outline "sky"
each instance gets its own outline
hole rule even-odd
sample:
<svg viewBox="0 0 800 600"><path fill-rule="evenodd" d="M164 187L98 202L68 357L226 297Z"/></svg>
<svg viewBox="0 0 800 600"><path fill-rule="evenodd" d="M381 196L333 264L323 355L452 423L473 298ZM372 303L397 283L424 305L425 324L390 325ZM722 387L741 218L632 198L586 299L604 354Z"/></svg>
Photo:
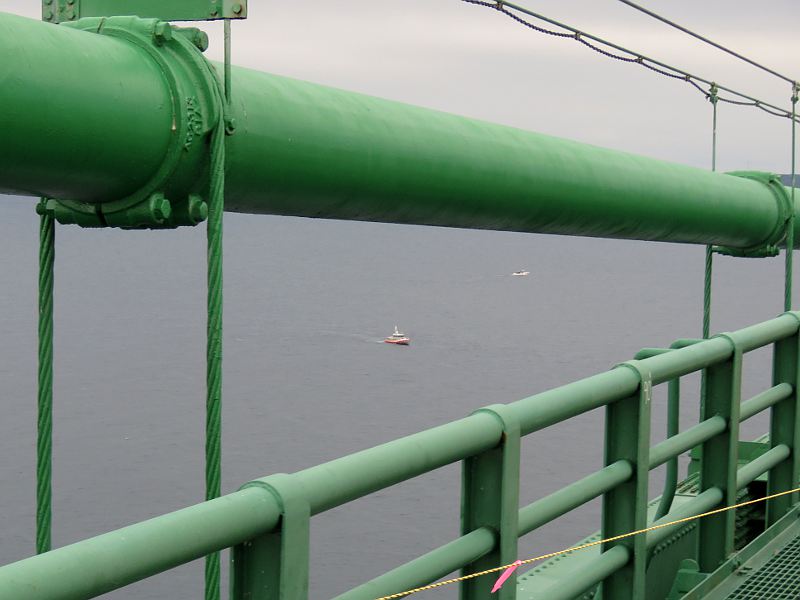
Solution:
<svg viewBox="0 0 800 600"><path fill-rule="evenodd" d="M710 106L700 93L684 82L667 79L637 66L607 59L573 41L533 32L494 11L455 0L299 0L249 0L249 19L233 24L233 60L235 64L595 144L703 167L710 166ZM789 85L613 0L525 0L525 7L701 76L781 106L789 106ZM800 78L798 24L800 7L794 0L771 0L759 3L723 0L657 2L642 0L641 4L790 76ZM718 169L760 169L781 172L790 171L790 121L769 116L755 109L723 105L719 108ZM31 0L0 0L0 10L38 19L40 4ZM222 57L221 23L204 24L212 40L207 55L215 60Z"/></svg>

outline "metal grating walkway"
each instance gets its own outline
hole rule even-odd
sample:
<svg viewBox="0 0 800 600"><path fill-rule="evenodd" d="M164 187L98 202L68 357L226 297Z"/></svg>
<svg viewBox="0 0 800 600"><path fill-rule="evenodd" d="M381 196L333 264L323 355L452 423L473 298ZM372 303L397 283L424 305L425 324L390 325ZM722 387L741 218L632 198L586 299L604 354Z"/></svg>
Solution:
<svg viewBox="0 0 800 600"><path fill-rule="evenodd" d="M796 506L791 512L745 547L681 598L681 600L797 600L800 596L800 506Z"/></svg>
<svg viewBox="0 0 800 600"><path fill-rule="evenodd" d="M728 600L795 600L800 597L800 538L796 538L775 555L760 568L747 575L744 583L728 596Z"/></svg>

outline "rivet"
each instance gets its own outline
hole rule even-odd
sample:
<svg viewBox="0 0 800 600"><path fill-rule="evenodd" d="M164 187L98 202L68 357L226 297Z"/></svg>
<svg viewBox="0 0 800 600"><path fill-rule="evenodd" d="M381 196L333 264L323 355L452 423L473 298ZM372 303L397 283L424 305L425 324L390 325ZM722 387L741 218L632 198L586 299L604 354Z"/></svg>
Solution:
<svg viewBox="0 0 800 600"><path fill-rule="evenodd" d="M44 15L43 15L46 20L52 20L53 16L53 14L51 10L48 9L44 11Z"/></svg>
<svg viewBox="0 0 800 600"><path fill-rule="evenodd" d="M233 11L235 14L239 14L241 13L243 8L241 4L237 3L233 5Z"/></svg>
<svg viewBox="0 0 800 600"><path fill-rule="evenodd" d="M212 8L210 12L210 15L213 16L217 16L218 12L217 8Z"/></svg>

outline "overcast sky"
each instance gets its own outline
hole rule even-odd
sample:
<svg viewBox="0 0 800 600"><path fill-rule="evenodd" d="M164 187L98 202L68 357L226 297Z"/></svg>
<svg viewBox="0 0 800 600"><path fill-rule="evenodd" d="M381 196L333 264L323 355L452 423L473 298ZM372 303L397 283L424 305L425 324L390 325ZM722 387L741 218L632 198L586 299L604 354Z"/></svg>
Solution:
<svg viewBox="0 0 800 600"><path fill-rule="evenodd" d="M710 107L701 94L685 83L664 78L637 66L606 59L570 39L560 39L536 33L491 10L455 0L249 0L249 20L234 24L233 49L236 64L628 151L705 167L710 163ZM782 106L789 106L789 85L706 46L613 0L518 0L531 9L700 75ZM800 78L800 35L800 4L795 0L704 0L641 1L642 4L790 76ZM719 169L759 169L789 172L790 121L765 115L756 109L721 105L719 117ZM0 10L36 18L41 4L30 0L0 0ZM210 58L221 58L221 24L204 25L211 35Z"/></svg>

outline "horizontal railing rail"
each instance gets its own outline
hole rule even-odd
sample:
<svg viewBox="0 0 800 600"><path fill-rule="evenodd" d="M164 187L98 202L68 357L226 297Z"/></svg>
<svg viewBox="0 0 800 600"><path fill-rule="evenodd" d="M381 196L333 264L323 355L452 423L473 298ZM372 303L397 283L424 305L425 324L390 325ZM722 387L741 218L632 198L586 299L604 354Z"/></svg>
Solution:
<svg viewBox="0 0 800 600"><path fill-rule="evenodd" d="M698 445L705 447L701 464L710 451L727 457L738 442L738 423L766 409L773 409L771 449L739 469L728 459L729 485L716 484L701 469L699 494L660 519L658 523L699 514L725 503L737 491L767 472L774 490L787 463L797 463L793 448L794 430L785 431L785 422L776 423L775 412L796 405L798 313L786 313L775 319L703 341L692 340L594 376L508 404L485 408L465 418L288 475L261 478L228 495L0 567L0 597L49 600L97 596L225 548L235 547L232 568L233 598L283 598L285 589L303 590L303 568L294 583L281 555L292 551L295 562L307 561L307 520L315 515L395 484L457 462L465 464L465 529L460 537L339 596L340 600L371 598L430 583L455 570L516 554L516 539L600 496L604 497L604 512L609 510L611 496L627 493L632 511L640 521L647 490L646 473ZM604 406L607 412L606 467L519 509L518 492L519 438L584 413ZM720 413L707 412L696 425L651 447L649 443L649 410L652 386L705 370L709 378L709 406ZM638 556L667 538L673 528L661 528L634 542L603 546L600 555L548 598L571 598L594 585L617 586L615 578L623 569L641 569ZM739 401L741 355L771 343L776 349L774 385L745 402ZM629 531L637 527L618 513L605 513L604 522ZM500 487L499 493L471 496L471 480ZM255 551L261 552L260 575L250 568ZM276 568L264 569L263 556L274 557ZM773 522L785 505L769 505ZM273 537L284 528L284 545L274 545ZM482 597L482 588L474 587L468 597ZM264 593L267 588L279 590L275 596Z"/></svg>

